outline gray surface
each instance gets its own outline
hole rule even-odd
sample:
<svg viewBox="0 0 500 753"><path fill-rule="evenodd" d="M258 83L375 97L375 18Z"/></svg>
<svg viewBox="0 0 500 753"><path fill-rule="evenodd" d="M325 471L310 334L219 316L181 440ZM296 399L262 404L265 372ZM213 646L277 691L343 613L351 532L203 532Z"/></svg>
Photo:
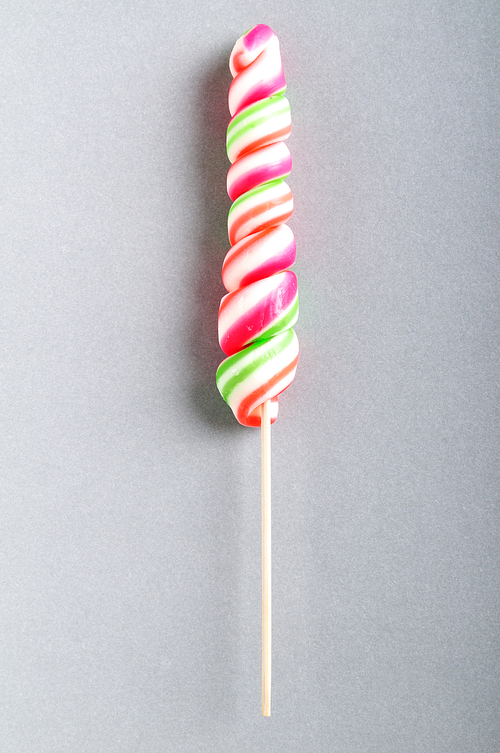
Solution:
<svg viewBox="0 0 500 753"><path fill-rule="evenodd" d="M499 226L499 8L497 2L240 2L181 2L3 2L1 17L1 335L0 748L3 753L113 753L225 751L384 753L491 753L499 749ZM300 368L273 430L274 665L272 718L260 717L260 587L259 432L239 427L213 385L221 354L215 337L221 261L227 248L224 133L227 122L228 54L236 38L257 21L270 24L280 37L292 109L294 170L290 179L296 207L291 223L298 242Z"/></svg>

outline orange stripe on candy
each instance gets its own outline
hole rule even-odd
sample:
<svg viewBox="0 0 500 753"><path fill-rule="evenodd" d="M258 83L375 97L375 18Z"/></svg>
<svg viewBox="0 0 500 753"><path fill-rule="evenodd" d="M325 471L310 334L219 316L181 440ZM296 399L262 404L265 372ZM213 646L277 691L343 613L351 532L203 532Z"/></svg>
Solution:
<svg viewBox="0 0 500 753"><path fill-rule="evenodd" d="M281 129L268 134L253 142L249 145L243 148L243 150L239 152L233 162L262 146L268 145L284 139L291 133L291 123L289 125Z"/></svg>
<svg viewBox="0 0 500 753"><path fill-rule="evenodd" d="M298 354L291 363L285 367L282 371L275 375L266 383L260 387L244 399L240 404L237 411L237 418L240 423L245 424L250 413L250 409L253 403L260 398L261 398L274 386L296 368L298 361Z"/></svg>
<svg viewBox="0 0 500 753"><path fill-rule="evenodd" d="M236 243L236 235L238 231L246 222L259 216L271 209L278 208L283 205L288 203L293 199L292 192L289 190L286 194L278 198L266 201L256 206L254 206L238 217L231 224L229 231L229 239L231 244ZM261 225L254 228L251 233L259 231L269 225L273 227L283 223L291 216L293 209L273 218L270 224L268 219Z"/></svg>
<svg viewBox="0 0 500 753"><path fill-rule="evenodd" d="M251 247L257 242L261 240L266 236L273 231L274 227L270 227L247 236L239 242L241 244L238 249L233 252L234 246L232 247L225 260L223 266L223 272L230 267L232 263L237 261L242 255L246 254Z"/></svg>
<svg viewBox="0 0 500 753"><path fill-rule="evenodd" d="M252 234L241 240L238 250L233 251L233 246L228 253L224 262L223 267L228 266L234 261L236 260L250 248L255 241L254 234ZM265 232L270 232L270 228L269 230Z"/></svg>

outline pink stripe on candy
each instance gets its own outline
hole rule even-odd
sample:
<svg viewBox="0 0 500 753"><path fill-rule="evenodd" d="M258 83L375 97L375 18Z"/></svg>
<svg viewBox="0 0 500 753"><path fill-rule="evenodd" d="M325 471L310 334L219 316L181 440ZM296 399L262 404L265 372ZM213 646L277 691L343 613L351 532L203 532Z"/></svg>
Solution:
<svg viewBox="0 0 500 753"><path fill-rule="evenodd" d="M259 185L288 175L292 168L292 160L290 155L286 158L273 164L267 164L250 170L240 177L228 185L228 194L233 202L244 193ZM231 168L228 175L228 182L229 184Z"/></svg>
<svg viewBox="0 0 500 753"><path fill-rule="evenodd" d="M221 338L220 344L222 349L227 356L232 355L237 352L257 338L265 330L269 328L283 313L290 305L297 294L297 280L293 272L285 272L282 279L274 290L269 293L260 301L241 315L233 325L226 330ZM239 290L229 294L223 299L225 303L224 308L239 294Z"/></svg>
<svg viewBox="0 0 500 753"><path fill-rule="evenodd" d="M244 287L262 278L267 277L285 270L294 264L296 256L296 244L295 239L284 250L250 272L241 279L240 283L240 287Z"/></svg>
<svg viewBox="0 0 500 753"><path fill-rule="evenodd" d="M286 89L286 84L284 75L282 69L275 77L262 80L255 86L249 89L245 95L238 103L237 109L235 109L233 116L238 114L244 108L258 101L266 98ZM229 97L231 97L231 91L238 83L238 77L230 84Z"/></svg>
<svg viewBox="0 0 500 753"><path fill-rule="evenodd" d="M275 34L269 26L262 24L258 24L249 31L244 37L244 45L247 50L251 50L260 45L267 43Z"/></svg>

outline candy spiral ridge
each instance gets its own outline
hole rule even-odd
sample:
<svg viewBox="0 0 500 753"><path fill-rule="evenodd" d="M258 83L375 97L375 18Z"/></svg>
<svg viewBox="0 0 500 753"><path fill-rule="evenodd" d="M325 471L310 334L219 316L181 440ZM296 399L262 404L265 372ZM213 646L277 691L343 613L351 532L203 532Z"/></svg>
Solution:
<svg viewBox="0 0 500 753"><path fill-rule="evenodd" d="M216 379L219 390L241 424L248 426L261 426L261 404L271 400L271 422L275 422L278 412L278 395L289 386L295 375L298 357L298 340L292 328L298 316L297 279L288 268L295 262L295 239L286 222L293 212L293 196L285 180L292 168L290 152L284 142L291 130L290 106L285 94L286 87L277 37L267 25L257 25L241 37L234 46L229 63L233 79L229 92L229 107L232 117L227 130L227 152L231 164L227 178L227 191L233 203L228 214L228 233L231 247L223 263L222 278L228 293L221 300L218 320L219 342L227 357L219 366Z"/></svg>

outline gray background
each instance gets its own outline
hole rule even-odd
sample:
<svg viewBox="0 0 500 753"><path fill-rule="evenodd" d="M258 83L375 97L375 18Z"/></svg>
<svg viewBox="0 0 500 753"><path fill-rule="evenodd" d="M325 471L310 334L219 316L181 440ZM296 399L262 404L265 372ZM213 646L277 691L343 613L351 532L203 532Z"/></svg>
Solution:
<svg viewBox="0 0 500 753"><path fill-rule="evenodd" d="M72 2L11 2L1 5L1 333L0 750L4 753L137 753L217 751L356 753L493 753L500 749L499 708L499 323L499 8L497 0L281 2ZM225 194L228 56L237 37L257 22L269 23L279 35L293 113L291 185L296 207L291 223L298 245L300 367L273 429L273 717L260 717L260 432L240 427L214 387L215 368L222 357L215 334L229 200Z"/></svg>

